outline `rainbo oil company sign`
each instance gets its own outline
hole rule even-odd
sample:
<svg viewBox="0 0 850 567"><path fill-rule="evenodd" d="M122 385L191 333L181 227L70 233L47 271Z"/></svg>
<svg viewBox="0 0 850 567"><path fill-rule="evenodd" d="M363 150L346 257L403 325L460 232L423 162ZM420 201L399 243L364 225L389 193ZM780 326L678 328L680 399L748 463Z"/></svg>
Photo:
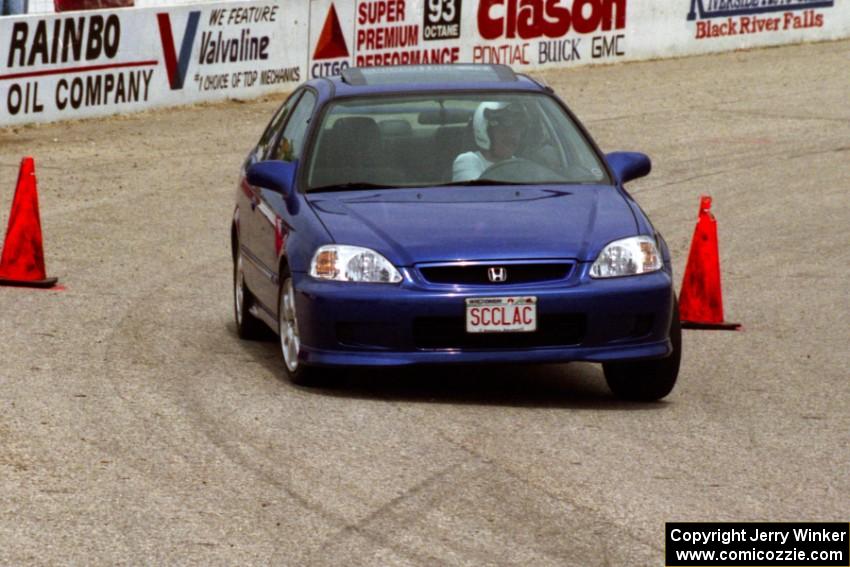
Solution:
<svg viewBox="0 0 850 567"><path fill-rule="evenodd" d="M0 36L8 38L0 57L5 64L4 71L0 76L0 86L3 92L3 107L8 116L34 115L52 111L63 113L89 107L130 105L148 101L151 95L151 81L157 62L155 58L122 56L122 43L127 44L125 27L117 14L93 13L73 16L33 19L17 19L8 25L8 32Z"/></svg>

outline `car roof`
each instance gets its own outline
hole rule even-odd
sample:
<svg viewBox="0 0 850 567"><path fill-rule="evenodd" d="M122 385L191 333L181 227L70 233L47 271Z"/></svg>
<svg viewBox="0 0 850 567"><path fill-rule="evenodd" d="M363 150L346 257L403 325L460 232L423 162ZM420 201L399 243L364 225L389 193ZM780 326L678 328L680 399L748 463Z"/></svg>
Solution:
<svg viewBox="0 0 850 567"><path fill-rule="evenodd" d="M515 73L510 67L503 65L455 64L453 65L416 65L377 67L351 67L344 69L341 75L311 80L307 84L327 93L327 98L336 98L363 95L482 90L505 91L543 91L549 89L545 85L525 75Z"/></svg>

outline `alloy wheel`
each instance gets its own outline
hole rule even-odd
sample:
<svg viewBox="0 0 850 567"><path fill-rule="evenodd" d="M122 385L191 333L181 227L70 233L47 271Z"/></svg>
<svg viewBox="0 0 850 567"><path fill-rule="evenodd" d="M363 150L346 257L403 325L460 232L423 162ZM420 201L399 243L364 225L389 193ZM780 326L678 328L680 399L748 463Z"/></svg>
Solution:
<svg viewBox="0 0 850 567"><path fill-rule="evenodd" d="M280 343L282 352L287 369L291 373L296 372L299 366L298 357L300 350L300 338L298 332L297 318L295 307L295 296L294 289L291 278L287 278L283 284L280 295L279 310Z"/></svg>

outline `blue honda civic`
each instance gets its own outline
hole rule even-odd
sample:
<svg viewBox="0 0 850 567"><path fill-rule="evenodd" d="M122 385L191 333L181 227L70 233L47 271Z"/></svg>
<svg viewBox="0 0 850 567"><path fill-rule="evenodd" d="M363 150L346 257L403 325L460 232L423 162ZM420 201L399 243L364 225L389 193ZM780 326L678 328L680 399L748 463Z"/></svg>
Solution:
<svg viewBox="0 0 850 567"><path fill-rule="evenodd" d="M316 384L333 367L477 363L600 362L613 394L626 399L653 400L667 396L676 382L680 363L681 335L668 247L622 184L650 173L650 159L641 153L603 153L552 88L500 65L453 65L346 69L339 77L314 79L299 87L278 109L243 165L231 228L235 314L239 337L256 338L267 326L279 335L285 370L296 384Z"/></svg>

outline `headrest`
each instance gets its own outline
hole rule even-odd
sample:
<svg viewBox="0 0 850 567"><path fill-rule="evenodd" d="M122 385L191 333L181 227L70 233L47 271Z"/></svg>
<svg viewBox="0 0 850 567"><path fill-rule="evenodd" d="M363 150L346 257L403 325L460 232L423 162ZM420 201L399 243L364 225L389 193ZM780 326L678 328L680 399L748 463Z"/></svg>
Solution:
<svg viewBox="0 0 850 567"><path fill-rule="evenodd" d="M332 128L334 135L341 135L362 137L364 139L375 139L379 137L380 133L377 124L374 119L367 117L345 117L337 120L334 124Z"/></svg>

